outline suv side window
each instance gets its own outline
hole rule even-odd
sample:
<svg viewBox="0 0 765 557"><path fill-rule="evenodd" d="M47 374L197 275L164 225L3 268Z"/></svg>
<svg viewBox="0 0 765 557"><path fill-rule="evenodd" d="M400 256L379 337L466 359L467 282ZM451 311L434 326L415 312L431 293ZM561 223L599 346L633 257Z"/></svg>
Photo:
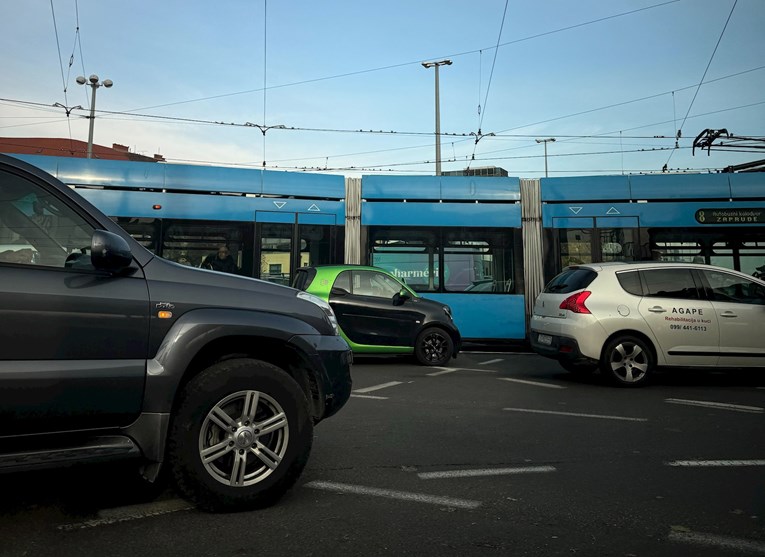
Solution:
<svg viewBox="0 0 765 557"><path fill-rule="evenodd" d="M630 271L626 272L621 272L616 275L621 286L626 292L638 296L643 296L643 290L638 271Z"/></svg>
<svg viewBox="0 0 765 557"><path fill-rule="evenodd" d="M709 270L704 270L703 275L709 286L712 292L712 300L722 302L752 304L765 304L765 287L753 281L727 273Z"/></svg>
<svg viewBox="0 0 765 557"><path fill-rule="evenodd" d="M72 267L92 269L89 256L82 258L82 262L77 261L90 247L93 228L59 199L48 193L41 187L12 173L0 171L0 264L7 263L56 267Z"/></svg>
<svg viewBox="0 0 765 557"><path fill-rule="evenodd" d="M645 296L650 297L688 299L700 299L700 295L695 283L692 273L690 269L668 268L670 269L654 269L641 271L646 289Z"/></svg>

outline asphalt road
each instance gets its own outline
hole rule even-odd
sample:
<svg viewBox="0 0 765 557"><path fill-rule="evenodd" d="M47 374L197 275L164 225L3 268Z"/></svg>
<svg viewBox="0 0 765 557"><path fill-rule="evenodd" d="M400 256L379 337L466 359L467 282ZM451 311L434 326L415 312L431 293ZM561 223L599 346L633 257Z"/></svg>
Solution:
<svg viewBox="0 0 765 557"><path fill-rule="evenodd" d="M148 496L137 491L114 466L0 476L0 556L240 556L433 555L592 556L765 555L765 370L663 373L648 387L634 390L610 387L596 377L581 380L561 370L556 363L534 355L503 353L467 353L452 361L449 368L426 368L401 359L358 359L354 367L354 396L338 415L316 426L312 457L297 485L274 507L254 512L212 515L193 509L168 489Z"/></svg>

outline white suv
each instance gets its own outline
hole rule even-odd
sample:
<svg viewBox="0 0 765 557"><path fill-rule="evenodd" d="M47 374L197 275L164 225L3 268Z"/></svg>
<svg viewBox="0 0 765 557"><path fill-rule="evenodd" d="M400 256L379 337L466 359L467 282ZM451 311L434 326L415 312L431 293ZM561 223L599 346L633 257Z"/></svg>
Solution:
<svg viewBox="0 0 765 557"><path fill-rule="evenodd" d="M549 283L536 300L530 327L530 342L537 353L558 360L565 369L574 372L590 372L599 367L602 373L621 386L637 386L645 383L656 366L696 366L751 367L765 366L765 282L729 269L700 264L642 262L638 263L599 263L567 267Z"/></svg>

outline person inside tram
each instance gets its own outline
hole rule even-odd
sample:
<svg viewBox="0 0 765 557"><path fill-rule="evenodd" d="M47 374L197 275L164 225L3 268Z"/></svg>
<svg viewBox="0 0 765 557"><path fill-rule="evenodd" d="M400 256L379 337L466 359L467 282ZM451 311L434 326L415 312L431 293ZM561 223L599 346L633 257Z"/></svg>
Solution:
<svg viewBox="0 0 765 557"><path fill-rule="evenodd" d="M201 265L202 268L223 272L238 274L240 271L230 253L228 246L222 244L218 249L217 253L213 253L207 256Z"/></svg>

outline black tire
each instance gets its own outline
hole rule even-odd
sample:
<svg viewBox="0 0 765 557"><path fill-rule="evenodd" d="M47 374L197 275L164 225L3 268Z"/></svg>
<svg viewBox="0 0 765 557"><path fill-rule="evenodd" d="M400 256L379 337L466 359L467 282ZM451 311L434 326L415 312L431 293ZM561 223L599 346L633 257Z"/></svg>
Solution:
<svg viewBox="0 0 765 557"><path fill-rule="evenodd" d="M451 337L445 330L438 327L428 327L419 334L416 340L414 350L416 359L420 364L428 366L441 366L447 363L453 357L453 343Z"/></svg>
<svg viewBox="0 0 765 557"><path fill-rule="evenodd" d="M296 381L281 369L262 361L241 358L223 361L210 367L192 379L181 393L171 425L168 444L170 464L175 482L181 494L195 503L199 508L210 511L235 511L266 507L274 503L294 484L307 462L313 439L313 425L305 395Z"/></svg>
<svg viewBox="0 0 765 557"><path fill-rule="evenodd" d="M577 376L581 376L582 377L590 375L598 368L597 364L589 364L577 363L566 360L559 360L559 364L567 371Z"/></svg>
<svg viewBox="0 0 765 557"><path fill-rule="evenodd" d="M655 366L655 360L652 351L645 341L637 337L624 335L613 339L604 349L600 363L601 372L616 385L624 387L637 387L645 385L650 378Z"/></svg>

